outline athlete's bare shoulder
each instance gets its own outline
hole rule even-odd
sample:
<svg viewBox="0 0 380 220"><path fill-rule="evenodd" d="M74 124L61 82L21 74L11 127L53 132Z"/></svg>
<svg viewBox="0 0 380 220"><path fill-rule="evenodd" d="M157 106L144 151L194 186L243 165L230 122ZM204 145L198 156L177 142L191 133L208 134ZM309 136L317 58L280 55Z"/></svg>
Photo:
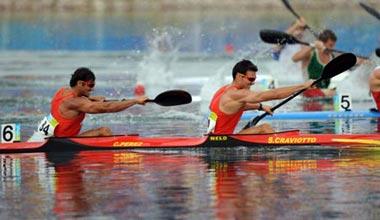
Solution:
<svg viewBox="0 0 380 220"><path fill-rule="evenodd" d="M227 92L226 91L226 96L231 99L237 101L244 98L245 97L253 93L255 93L249 89L232 89Z"/></svg>
<svg viewBox="0 0 380 220"><path fill-rule="evenodd" d="M72 110L76 110L80 107L84 105L88 104L92 101L87 97L82 96L80 97L72 97L67 99L62 102L63 107Z"/></svg>

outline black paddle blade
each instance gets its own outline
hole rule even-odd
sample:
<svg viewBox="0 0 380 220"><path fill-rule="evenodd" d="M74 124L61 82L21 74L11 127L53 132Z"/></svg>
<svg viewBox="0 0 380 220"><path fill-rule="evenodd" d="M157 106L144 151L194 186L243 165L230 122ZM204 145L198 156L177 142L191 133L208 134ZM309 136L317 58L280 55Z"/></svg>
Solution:
<svg viewBox="0 0 380 220"><path fill-rule="evenodd" d="M351 68L355 65L356 65L357 60L355 55L351 53L344 53L335 58L328 63L324 68L320 79L329 79Z"/></svg>
<svg viewBox="0 0 380 220"><path fill-rule="evenodd" d="M367 12L375 17L380 20L380 13L378 11L371 7L361 2L359 3L361 7L367 11Z"/></svg>
<svg viewBox="0 0 380 220"><path fill-rule="evenodd" d="M377 48L375 52L378 57L380 57L380 48Z"/></svg>
<svg viewBox="0 0 380 220"><path fill-rule="evenodd" d="M282 44L280 45L287 44L294 44L299 43L299 41L291 35L288 34L284 32L273 30L261 30L260 33L260 37L264 42L272 44Z"/></svg>
<svg viewBox="0 0 380 220"><path fill-rule="evenodd" d="M190 94L187 92L183 90L168 90L158 95L153 101L154 102L162 106L173 106L178 105L187 104L192 102L192 98Z"/></svg>

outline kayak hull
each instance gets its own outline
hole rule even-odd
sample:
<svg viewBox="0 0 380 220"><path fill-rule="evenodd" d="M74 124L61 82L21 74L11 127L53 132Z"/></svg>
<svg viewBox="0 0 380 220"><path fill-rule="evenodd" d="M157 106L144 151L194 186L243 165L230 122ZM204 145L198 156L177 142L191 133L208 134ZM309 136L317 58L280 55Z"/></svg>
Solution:
<svg viewBox="0 0 380 220"><path fill-rule="evenodd" d="M327 146L331 146L341 148L350 148L354 147L373 148L380 147L380 133L370 134L302 134L297 130L291 131L281 132L270 134L246 135L235 134L217 135L211 135L200 137L148 137L121 135L117 136L97 137L83 137L61 138L50 138L43 142L27 142L0 144L0 153L44 152L74 151L95 150L109 150L132 149L159 149L188 148L237 147L241 146L253 148L273 148L285 146L308 146L312 145Z"/></svg>
<svg viewBox="0 0 380 220"><path fill-rule="evenodd" d="M335 111L309 111L307 112L275 112L272 116L268 116L263 119L266 120L317 120L348 119L371 118L380 118L380 112L368 111L339 111L341 112ZM242 119L251 119L261 114L258 112L247 112L242 115Z"/></svg>

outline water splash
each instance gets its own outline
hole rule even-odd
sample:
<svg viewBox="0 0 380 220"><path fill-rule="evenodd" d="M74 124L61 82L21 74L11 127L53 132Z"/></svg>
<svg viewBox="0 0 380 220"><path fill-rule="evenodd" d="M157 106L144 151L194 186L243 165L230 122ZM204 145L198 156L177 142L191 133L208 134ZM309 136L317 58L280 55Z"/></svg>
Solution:
<svg viewBox="0 0 380 220"><path fill-rule="evenodd" d="M337 90L338 94L350 94L352 99L355 100L371 100L371 96L369 94L369 87L368 82L369 76L374 68L374 64L364 64L359 66L355 69L351 71L349 71L346 78L340 81L336 81Z"/></svg>
<svg viewBox="0 0 380 220"><path fill-rule="evenodd" d="M214 93L222 86L226 84L225 79L226 73L230 71L232 68L235 62L236 61L232 59L231 61L227 62L218 69L217 69L215 74L210 76L209 77L206 83L202 86L200 94L201 98L201 100L200 111L203 113L207 112L209 103ZM232 81L232 76L231 79Z"/></svg>
<svg viewBox="0 0 380 220"><path fill-rule="evenodd" d="M149 48L147 53L139 64L138 67L137 80L137 84L143 84L146 90L146 95L153 97L164 90L172 89L174 72L172 72L172 65L177 61L178 57L178 52L180 43L175 40L181 39L181 31L171 28L165 28L161 30L154 29L151 38L148 42L149 42Z"/></svg>

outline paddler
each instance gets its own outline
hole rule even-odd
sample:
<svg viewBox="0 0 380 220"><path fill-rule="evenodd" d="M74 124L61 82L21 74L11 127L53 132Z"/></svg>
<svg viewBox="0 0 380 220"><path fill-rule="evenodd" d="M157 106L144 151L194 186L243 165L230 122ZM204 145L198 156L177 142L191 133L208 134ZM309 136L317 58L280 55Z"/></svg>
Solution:
<svg viewBox="0 0 380 220"><path fill-rule="evenodd" d="M214 95L209 106L210 110L208 133L219 134L232 134L234 131L244 111L249 110L261 110L271 114L271 107L267 105L263 105L261 102L285 98L302 89L307 88L312 84L313 80L295 86L291 86L258 92L251 91L250 88L254 83L256 78L257 66L248 60L242 60L233 67L232 74L233 80L231 84L221 87ZM274 131L272 127L268 124L262 124L257 126L252 127L240 131L239 134L250 134L273 133Z"/></svg>
<svg viewBox="0 0 380 220"><path fill-rule="evenodd" d="M372 97L376 105L376 106L377 111L380 111L380 66L377 66L372 72L370 75L369 80L369 86Z"/></svg>
<svg viewBox="0 0 380 220"><path fill-rule="evenodd" d="M104 113L119 112L137 104L144 105L147 98L146 96L141 96L126 100L118 101L105 101L105 98L101 96L90 96L90 93L95 89L95 75L89 68L78 68L72 75L70 81L70 87L65 87L61 88L56 92L51 101L51 113L43 119L29 141L39 141L44 138L53 136L58 137L89 136L107 136L112 135L112 131L107 127L103 127L81 132L82 123L87 113L91 114Z"/></svg>
<svg viewBox="0 0 380 220"><path fill-rule="evenodd" d="M318 38L314 43L314 47L304 47L295 54L293 55L292 60L295 62L302 62L302 68L305 72L309 79L317 79L321 76L324 66L331 61L334 57L330 49L334 49L337 39L337 38L334 32L328 29L326 29L319 34ZM330 78L326 80L323 80L314 87L304 92L304 96L309 97L331 97L335 95L335 89L329 89L330 82Z"/></svg>

